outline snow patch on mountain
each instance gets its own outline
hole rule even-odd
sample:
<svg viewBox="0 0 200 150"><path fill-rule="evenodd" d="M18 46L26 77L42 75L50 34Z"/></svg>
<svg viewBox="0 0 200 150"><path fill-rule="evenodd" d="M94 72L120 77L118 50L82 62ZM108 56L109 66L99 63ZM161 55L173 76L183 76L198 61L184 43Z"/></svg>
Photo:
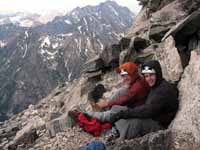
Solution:
<svg viewBox="0 0 200 150"><path fill-rule="evenodd" d="M45 49L41 49L40 52L40 54L44 55L47 54L49 56L53 56L57 54L59 52L57 51L51 52Z"/></svg>
<svg viewBox="0 0 200 150"><path fill-rule="evenodd" d="M81 26L79 26L77 27L80 33L82 34L81 28L83 27Z"/></svg>
<svg viewBox="0 0 200 150"><path fill-rule="evenodd" d="M23 20L19 22L19 26L24 27L30 27L34 25L34 21L30 20Z"/></svg>
<svg viewBox="0 0 200 150"><path fill-rule="evenodd" d="M97 41L100 45L100 49L103 50L104 48L104 47L101 41L99 40L101 39L97 39Z"/></svg>
<svg viewBox="0 0 200 150"><path fill-rule="evenodd" d="M78 21L79 23L80 19L78 16L78 11L74 10L74 12L73 10L71 14L72 16L72 17Z"/></svg>
<svg viewBox="0 0 200 150"><path fill-rule="evenodd" d="M71 25L72 24L71 21L67 20L65 20L65 24L66 23Z"/></svg>
<svg viewBox="0 0 200 150"><path fill-rule="evenodd" d="M43 46L49 47L51 43L49 37L47 36L41 44L41 47L45 47Z"/></svg>
<svg viewBox="0 0 200 150"><path fill-rule="evenodd" d="M79 53L81 53L81 44L82 42L80 38L78 41L78 45Z"/></svg>
<svg viewBox="0 0 200 150"><path fill-rule="evenodd" d="M25 39L29 37L28 31L25 31Z"/></svg>
<svg viewBox="0 0 200 150"><path fill-rule="evenodd" d="M87 56L88 58L88 52L90 51L86 48L84 53L86 57Z"/></svg>
<svg viewBox="0 0 200 150"><path fill-rule="evenodd" d="M72 33L69 33L64 35L68 36L72 36L74 34Z"/></svg>
<svg viewBox="0 0 200 150"><path fill-rule="evenodd" d="M68 33L66 34L60 34L56 37L62 38L69 37L67 36L72 36L74 34L72 33Z"/></svg>
<svg viewBox="0 0 200 150"><path fill-rule="evenodd" d="M86 30L89 31L88 26L88 24L86 18L85 17L83 18L86 28Z"/></svg>
<svg viewBox="0 0 200 150"><path fill-rule="evenodd" d="M5 18L1 18L3 19L0 19L0 25L6 24L4 23L7 21L9 21Z"/></svg>
<svg viewBox="0 0 200 150"><path fill-rule="evenodd" d="M53 45L52 43L52 48L55 49L57 48L59 44L58 43L54 43Z"/></svg>
<svg viewBox="0 0 200 150"><path fill-rule="evenodd" d="M6 42L0 40L0 48L4 48L7 44Z"/></svg>
<svg viewBox="0 0 200 150"><path fill-rule="evenodd" d="M93 20L92 17L89 17L89 20L92 21Z"/></svg>
<svg viewBox="0 0 200 150"><path fill-rule="evenodd" d="M28 48L27 43L25 46L25 50L23 55L22 58L24 58L26 56Z"/></svg>
<svg viewBox="0 0 200 150"><path fill-rule="evenodd" d="M22 17L23 16L16 16L8 18L12 21L11 22L15 23L19 22Z"/></svg>
<svg viewBox="0 0 200 150"><path fill-rule="evenodd" d="M19 72L21 69L21 67L17 68L17 69L15 73Z"/></svg>
<svg viewBox="0 0 200 150"><path fill-rule="evenodd" d="M52 70L56 70L58 65L58 63L56 62L52 62L54 63L50 63L52 64L47 67ZM54 59L53 57L52 59Z"/></svg>
<svg viewBox="0 0 200 150"><path fill-rule="evenodd" d="M116 16L119 16L118 12L110 5L107 6L113 11Z"/></svg>
<svg viewBox="0 0 200 150"><path fill-rule="evenodd" d="M44 62L48 61L49 63L48 66L48 68L55 70L57 65L59 64L55 61L56 56L58 53L58 46L62 46L58 44L61 44L55 41L59 40L58 39L53 42L50 41L50 37L48 35L47 37L43 37L42 40L42 41L39 52L40 53L42 57ZM53 61L49 62L51 60Z"/></svg>
<svg viewBox="0 0 200 150"><path fill-rule="evenodd" d="M68 81L70 81L72 76L72 72L71 71L68 75Z"/></svg>

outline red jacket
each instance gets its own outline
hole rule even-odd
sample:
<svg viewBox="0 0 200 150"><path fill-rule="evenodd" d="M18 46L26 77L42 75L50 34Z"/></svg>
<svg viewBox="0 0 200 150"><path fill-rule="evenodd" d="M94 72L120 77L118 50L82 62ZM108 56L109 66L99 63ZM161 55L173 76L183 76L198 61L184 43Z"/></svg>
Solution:
<svg viewBox="0 0 200 150"><path fill-rule="evenodd" d="M150 88L146 82L145 81L143 77L139 76L138 77L133 83L132 82L126 94L117 98L118 99L115 99L109 102L108 105L110 107L114 105L125 105L129 107L134 107L139 105L144 104L146 97L150 89Z"/></svg>

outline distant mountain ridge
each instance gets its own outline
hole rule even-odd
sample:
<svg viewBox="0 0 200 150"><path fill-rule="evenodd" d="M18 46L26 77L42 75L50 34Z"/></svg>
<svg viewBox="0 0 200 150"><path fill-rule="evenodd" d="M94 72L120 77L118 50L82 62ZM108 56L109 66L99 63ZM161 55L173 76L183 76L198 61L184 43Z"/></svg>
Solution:
<svg viewBox="0 0 200 150"><path fill-rule="evenodd" d="M50 21L51 21L57 16L62 16L65 14L63 13L54 11L53 13L50 13L43 15L35 13L20 12L14 13L4 14L6 13L0 13L0 25L14 24L15 25L23 27L33 27L38 25L45 24Z"/></svg>
<svg viewBox="0 0 200 150"><path fill-rule="evenodd" d="M31 28L18 26L17 24L8 24L0 25L0 85L1 83L0 92L0 119L13 114L19 112L25 108L30 104L34 104L44 97L59 84L62 84L66 82L71 81L79 77L84 63L89 59L94 57L102 51L106 45L117 43L118 41L125 32L133 23L134 14L125 7L121 7L115 1L108 1L97 6L87 6L83 8L76 8L64 16L56 17L53 21L46 24L42 24Z"/></svg>

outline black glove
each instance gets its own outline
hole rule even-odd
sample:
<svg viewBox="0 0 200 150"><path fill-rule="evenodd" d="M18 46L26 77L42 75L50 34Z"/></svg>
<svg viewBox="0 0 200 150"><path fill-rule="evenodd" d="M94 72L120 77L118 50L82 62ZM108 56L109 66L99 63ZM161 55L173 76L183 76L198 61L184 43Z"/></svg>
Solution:
<svg viewBox="0 0 200 150"><path fill-rule="evenodd" d="M83 113L84 116L89 120L91 120L92 116L91 118L87 113Z"/></svg>
<svg viewBox="0 0 200 150"><path fill-rule="evenodd" d="M129 114L128 110L121 110L121 111L117 113L112 115L110 119L112 124L113 123L114 123L120 119L124 119L128 118L128 114Z"/></svg>

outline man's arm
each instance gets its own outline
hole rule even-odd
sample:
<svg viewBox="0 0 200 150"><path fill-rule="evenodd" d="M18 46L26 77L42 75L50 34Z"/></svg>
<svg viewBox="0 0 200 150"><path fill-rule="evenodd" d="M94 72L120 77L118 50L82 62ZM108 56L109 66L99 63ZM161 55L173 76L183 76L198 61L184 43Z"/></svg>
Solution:
<svg viewBox="0 0 200 150"><path fill-rule="evenodd" d="M145 104L134 108L129 108L123 115L123 112L120 113L122 113L121 116L123 118L151 118L156 116L162 112L162 111L166 104L167 106L166 97L161 93L163 92L159 93L159 95L154 96L147 100L147 104L146 102Z"/></svg>
<svg viewBox="0 0 200 150"><path fill-rule="evenodd" d="M109 102L108 103L108 107L110 107L114 105L122 105L129 101L130 100L134 100L134 98L139 90L141 89L141 85L139 83L135 83L127 92L126 94L115 99Z"/></svg>
<svg viewBox="0 0 200 150"><path fill-rule="evenodd" d="M131 108L127 110L127 115L126 113L125 117L130 118L151 118L157 115L161 112L164 105L163 103L160 103L156 104L145 104L141 106L137 107L136 107L133 109L131 109Z"/></svg>

